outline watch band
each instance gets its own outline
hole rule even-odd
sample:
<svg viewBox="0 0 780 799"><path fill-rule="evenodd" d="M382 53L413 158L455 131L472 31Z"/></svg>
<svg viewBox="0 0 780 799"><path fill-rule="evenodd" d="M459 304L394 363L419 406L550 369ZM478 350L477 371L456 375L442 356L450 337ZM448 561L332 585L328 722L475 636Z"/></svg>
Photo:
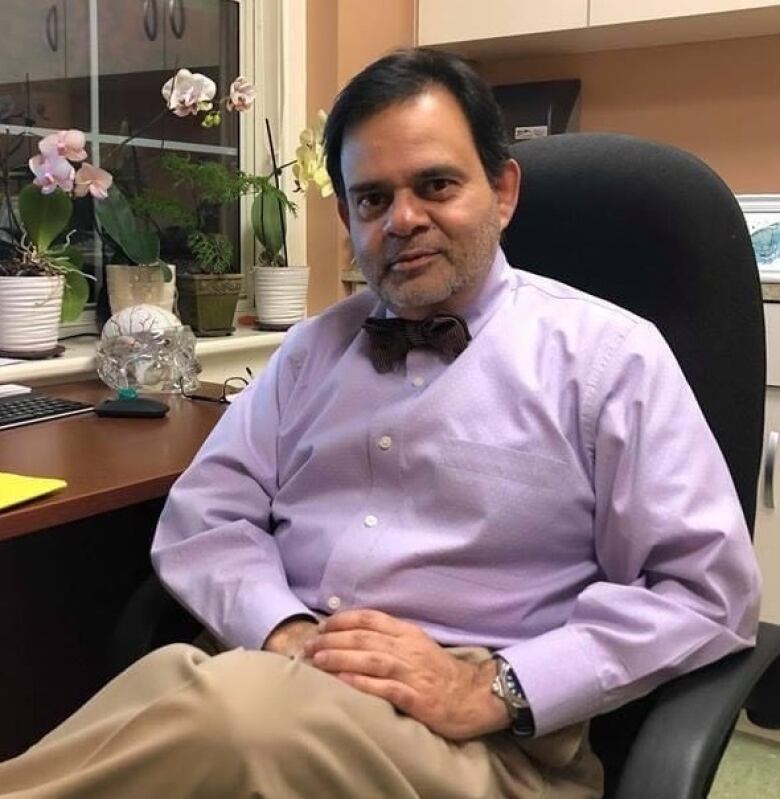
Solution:
<svg viewBox="0 0 780 799"><path fill-rule="evenodd" d="M535 725L531 709L514 670L507 660L499 655L494 656L498 666L497 673L491 685L491 692L504 702L511 720L511 729L514 734L523 737L533 736L535 729Z"/></svg>

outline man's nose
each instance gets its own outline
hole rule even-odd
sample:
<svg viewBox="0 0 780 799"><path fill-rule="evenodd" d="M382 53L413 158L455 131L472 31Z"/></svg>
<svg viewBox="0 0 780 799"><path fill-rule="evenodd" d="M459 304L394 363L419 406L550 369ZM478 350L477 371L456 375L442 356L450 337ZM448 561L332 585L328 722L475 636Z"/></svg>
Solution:
<svg viewBox="0 0 780 799"><path fill-rule="evenodd" d="M407 237L429 225L429 218L424 203L412 191L401 191L396 194L387 212L384 229L387 234L403 237Z"/></svg>

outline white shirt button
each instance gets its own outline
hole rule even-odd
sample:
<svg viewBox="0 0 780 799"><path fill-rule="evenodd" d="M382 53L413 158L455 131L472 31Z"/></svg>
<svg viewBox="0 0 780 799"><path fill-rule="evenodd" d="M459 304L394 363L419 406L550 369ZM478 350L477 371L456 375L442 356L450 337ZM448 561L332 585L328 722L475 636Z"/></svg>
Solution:
<svg viewBox="0 0 780 799"><path fill-rule="evenodd" d="M411 381L412 385L416 387L420 387L424 385L425 381L423 377L419 376L415 376Z"/></svg>
<svg viewBox="0 0 780 799"><path fill-rule="evenodd" d="M364 526L370 528L376 527L379 521L377 517L372 514L368 514L364 519Z"/></svg>
<svg viewBox="0 0 780 799"><path fill-rule="evenodd" d="M385 450L389 450L392 445L392 439L389 435L385 435L378 439L378 445L380 449Z"/></svg>
<svg viewBox="0 0 780 799"><path fill-rule="evenodd" d="M334 611L339 609L341 605L341 599L337 596L331 596L327 601L328 608Z"/></svg>

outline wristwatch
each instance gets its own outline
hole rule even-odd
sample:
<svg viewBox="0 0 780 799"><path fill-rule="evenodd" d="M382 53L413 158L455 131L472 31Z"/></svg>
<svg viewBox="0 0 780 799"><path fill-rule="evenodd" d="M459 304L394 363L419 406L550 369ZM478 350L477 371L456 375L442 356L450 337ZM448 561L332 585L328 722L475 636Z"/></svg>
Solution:
<svg viewBox="0 0 780 799"><path fill-rule="evenodd" d="M491 692L503 701L510 715L512 733L522 737L528 737L533 735L535 731L535 725L530 705L524 695L519 681L513 669L507 660L496 654L494 658L498 666L498 671L491 684Z"/></svg>

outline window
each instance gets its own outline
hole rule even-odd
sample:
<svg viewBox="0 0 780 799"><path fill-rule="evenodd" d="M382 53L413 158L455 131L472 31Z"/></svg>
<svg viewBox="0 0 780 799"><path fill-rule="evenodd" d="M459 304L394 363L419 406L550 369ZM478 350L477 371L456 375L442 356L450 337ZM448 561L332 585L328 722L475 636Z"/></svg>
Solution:
<svg viewBox="0 0 780 799"><path fill-rule="evenodd" d="M244 124L236 114L224 114L222 126L205 129L192 117L180 118L166 112L160 91L162 85L180 66L204 73L217 83L218 97L226 94L230 83L240 72L248 45L254 59L255 46L253 40L255 3L227 0L1 0L0 19L6 32L0 54L0 151L5 157L7 195L0 206L0 247L9 240L3 229L8 223L7 203L32 179L26 161L37 151L38 138L63 128L79 128L87 134L89 161L111 171L118 186L131 197L148 188L166 193L173 190L161 166L162 151L180 153L197 160L216 160L232 167L239 167ZM84 253L85 269L96 277L90 300L93 307L102 290L102 266L113 258L112 245L102 241L95 232L89 200L76 200L72 227L76 230L73 241ZM241 256L241 229L239 208L226 208L208 224L232 238L239 265ZM165 230L162 239L164 256L177 247L176 230ZM253 20L250 31L243 30L249 17ZM134 136L128 145L120 146L129 136Z"/></svg>

